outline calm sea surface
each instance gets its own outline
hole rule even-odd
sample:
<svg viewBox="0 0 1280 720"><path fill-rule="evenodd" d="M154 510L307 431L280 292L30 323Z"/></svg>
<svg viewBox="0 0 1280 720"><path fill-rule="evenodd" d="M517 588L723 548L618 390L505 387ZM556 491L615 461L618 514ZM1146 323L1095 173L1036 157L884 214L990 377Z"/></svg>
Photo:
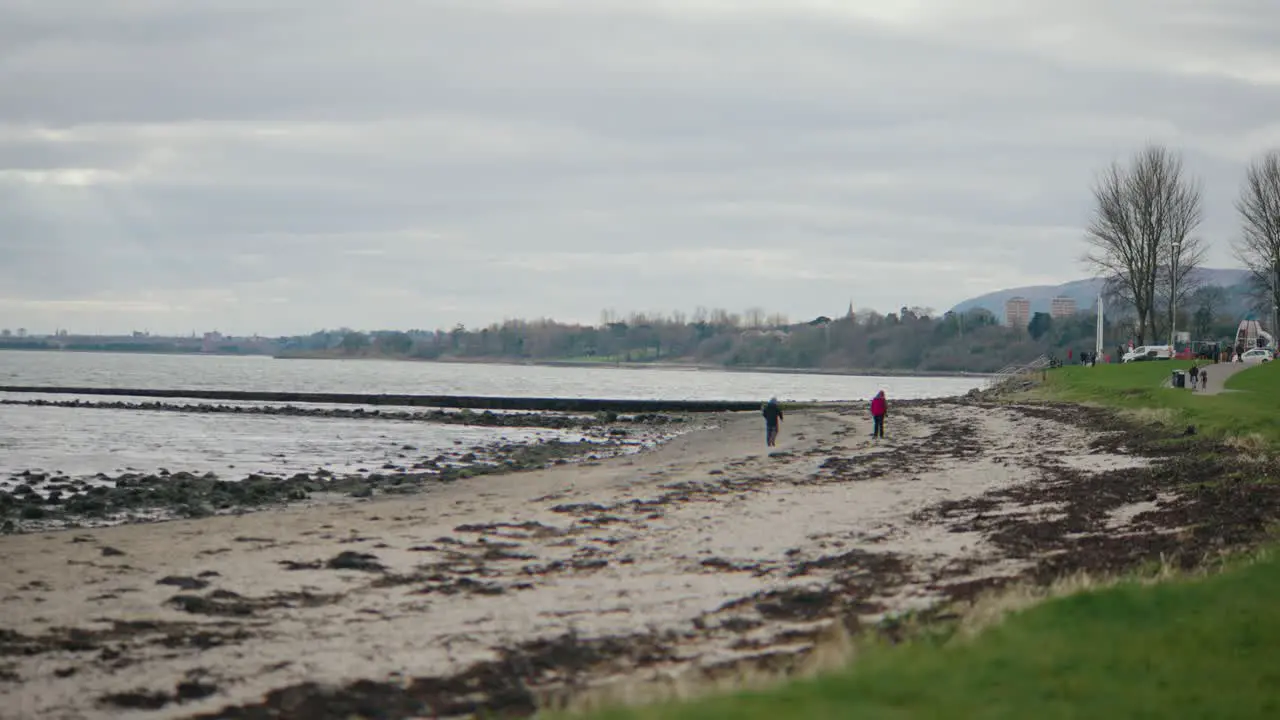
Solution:
<svg viewBox="0 0 1280 720"><path fill-rule="evenodd" d="M773 396L785 401L861 400L883 388L892 400L959 395L981 384L982 378L870 377L652 369L584 368L384 361L282 360L258 357L190 356L0 351L0 385L62 386L272 391L655 399L760 400ZM162 468L241 477L251 472L290 472L324 467L335 472L375 469L402 456L407 445L419 456L501 441L522 442L538 439L581 440L581 433L378 420L187 413L0 405L0 478L25 469L59 471L75 476L132 470L152 473ZM27 399L31 396L0 394L0 399ZM92 402L122 398L84 398Z"/></svg>
<svg viewBox="0 0 1280 720"><path fill-rule="evenodd" d="M684 370L676 369L587 368L362 360L278 360L262 357L157 355L0 351L0 385L47 385L165 389L214 389L256 391L417 394L633 399L762 400L774 395L783 401L868 400L879 388L895 399L959 395L980 384L982 378L872 377Z"/></svg>

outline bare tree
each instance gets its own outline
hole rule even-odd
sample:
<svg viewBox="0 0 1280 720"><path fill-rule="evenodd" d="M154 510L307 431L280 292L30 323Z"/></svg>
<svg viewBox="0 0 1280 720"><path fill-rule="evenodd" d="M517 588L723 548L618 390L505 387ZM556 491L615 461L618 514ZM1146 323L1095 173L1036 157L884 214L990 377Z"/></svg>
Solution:
<svg viewBox="0 0 1280 720"><path fill-rule="evenodd" d="M1233 245L1236 256L1252 273L1252 283L1273 313L1273 325L1280 323L1276 315L1280 302L1280 150L1273 150L1252 162L1246 173L1246 179L1236 206L1242 225L1241 237ZM1272 327L1273 333L1280 328Z"/></svg>
<svg viewBox="0 0 1280 720"><path fill-rule="evenodd" d="M1207 338L1212 335L1214 325L1227 299L1227 292L1223 287L1215 285L1204 285L1195 291L1191 301L1195 308L1193 319L1194 331L1203 338Z"/></svg>
<svg viewBox="0 0 1280 720"><path fill-rule="evenodd" d="M741 327L742 319L740 315L735 313L731 313L722 308L715 308L710 311L709 321L711 325L721 329L736 329Z"/></svg>
<svg viewBox="0 0 1280 720"><path fill-rule="evenodd" d="M1203 277L1199 270L1202 266L1207 250L1203 237L1187 235L1181 242L1173 242L1163 248L1158 287L1158 297L1163 308L1165 325L1161 330L1165 332L1172 332L1175 328L1176 314L1179 308L1186 309L1189 299L1203 284Z"/></svg>
<svg viewBox="0 0 1280 720"><path fill-rule="evenodd" d="M1096 207L1087 229L1087 239L1091 249L1084 258L1097 274L1105 278L1110 293L1134 308L1138 319L1138 343L1144 345L1149 331L1155 330L1156 312L1164 289L1170 318L1176 301L1184 293L1175 285L1180 275L1190 276L1203 254L1199 243L1188 239L1203 219L1202 196L1199 184L1185 176L1181 157L1158 145L1149 145L1134 156L1127 167L1114 163L1098 177L1093 190Z"/></svg>

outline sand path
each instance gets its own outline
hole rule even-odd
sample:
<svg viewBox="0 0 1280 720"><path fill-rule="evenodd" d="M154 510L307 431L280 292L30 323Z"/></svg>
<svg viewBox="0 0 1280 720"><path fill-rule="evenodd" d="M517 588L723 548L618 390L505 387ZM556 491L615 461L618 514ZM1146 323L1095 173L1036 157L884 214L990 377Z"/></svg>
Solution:
<svg viewBox="0 0 1280 720"><path fill-rule="evenodd" d="M950 526L926 512L942 503L1038 482L1046 453L1077 469L1102 470L1126 466L1132 459L1089 452L1086 432L1012 409L984 410L946 404L894 411L885 441L873 441L863 414L826 409L787 416L776 453L766 453L759 417L725 417L721 429L690 433L643 455L449 484L412 496L336 500L254 514L0 538L0 718L87 718L106 717L177 718L259 701L269 691L303 683L394 682L449 676L506 648L553 637L598 638L665 634L661 659L612 658L611 673L674 674L764 653L794 652L812 641L816 607L836 596L802 594L833 589L865 619L926 605L946 595L948 587L1023 570L1027 561L1006 559L980 532Z"/></svg>

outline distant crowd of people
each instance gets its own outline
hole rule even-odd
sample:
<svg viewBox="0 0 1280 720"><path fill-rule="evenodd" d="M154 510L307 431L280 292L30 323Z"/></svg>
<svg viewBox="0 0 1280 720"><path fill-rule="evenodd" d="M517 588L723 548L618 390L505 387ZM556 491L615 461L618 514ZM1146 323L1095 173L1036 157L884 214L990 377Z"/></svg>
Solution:
<svg viewBox="0 0 1280 720"><path fill-rule="evenodd" d="M1086 351L1082 351L1077 356L1080 364L1089 366L1097 364L1099 354L1095 352L1091 353ZM1068 363L1073 359L1073 351L1069 349L1068 352Z"/></svg>
<svg viewBox="0 0 1280 720"><path fill-rule="evenodd" d="M1226 362L1239 362L1246 351L1250 349L1245 343L1239 343L1233 348L1222 343L1200 343L1192 354L1193 358L1209 361L1213 363ZM1101 363L1119 362L1128 352L1124 346L1117 344L1114 355L1100 355L1096 352L1082 351L1077 353L1068 348L1066 362L1050 356L1050 367L1060 367L1066 364L1073 364L1077 362L1082 365L1091 366ZM1259 339L1258 347L1265 347L1265 343Z"/></svg>

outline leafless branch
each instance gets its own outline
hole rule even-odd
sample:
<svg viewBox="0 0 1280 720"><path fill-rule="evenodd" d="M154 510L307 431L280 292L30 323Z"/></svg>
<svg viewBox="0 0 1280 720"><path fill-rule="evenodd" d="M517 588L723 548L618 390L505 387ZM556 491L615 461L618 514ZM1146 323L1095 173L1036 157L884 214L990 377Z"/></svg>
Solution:
<svg viewBox="0 0 1280 720"><path fill-rule="evenodd" d="M1174 315L1178 308L1186 309L1189 298L1204 284L1200 271L1208 249L1202 237L1196 236L1188 236L1179 243L1172 243L1164 249L1166 257L1162 263L1159 281L1159 296L1165 312L1163 331L1167 331L1173 321ZM1177 257L1173 256L1175 247L1178 251Z"/></svg>
<svg viewBox="0 0 1280 720"><path fill-rule="evenodd" d="M1255 160L1248 169L1236 208L1241 220L1241 236L1233 245L1236 256L1251 272L1254 287L1268 308L1280 307L1280 284L1277 280L1277 274L1280 270L1280 150L1272 150Z"/></svg>
<svg viewBox="0 0 1280 720"><path fill-rule="evenodd" d="M1086 240L1091 248L1084 259L1097 274L1107 280L1110 291L1134 308L1138 317L1139 341L1144 342L1149 330L1155 330L1157 307L1162 306L1171 320L1175 303L1184 298L1195 287L1180 287L1179 282L1190 279L1204 257L1203 243L1191 235L1203 220L1201 185L1186 177L1180 157L1161 146L1150 145L1137 153L1125 167L1115 162L1097 178L1093 190L1095 210L1087 229Z"/></svg>

